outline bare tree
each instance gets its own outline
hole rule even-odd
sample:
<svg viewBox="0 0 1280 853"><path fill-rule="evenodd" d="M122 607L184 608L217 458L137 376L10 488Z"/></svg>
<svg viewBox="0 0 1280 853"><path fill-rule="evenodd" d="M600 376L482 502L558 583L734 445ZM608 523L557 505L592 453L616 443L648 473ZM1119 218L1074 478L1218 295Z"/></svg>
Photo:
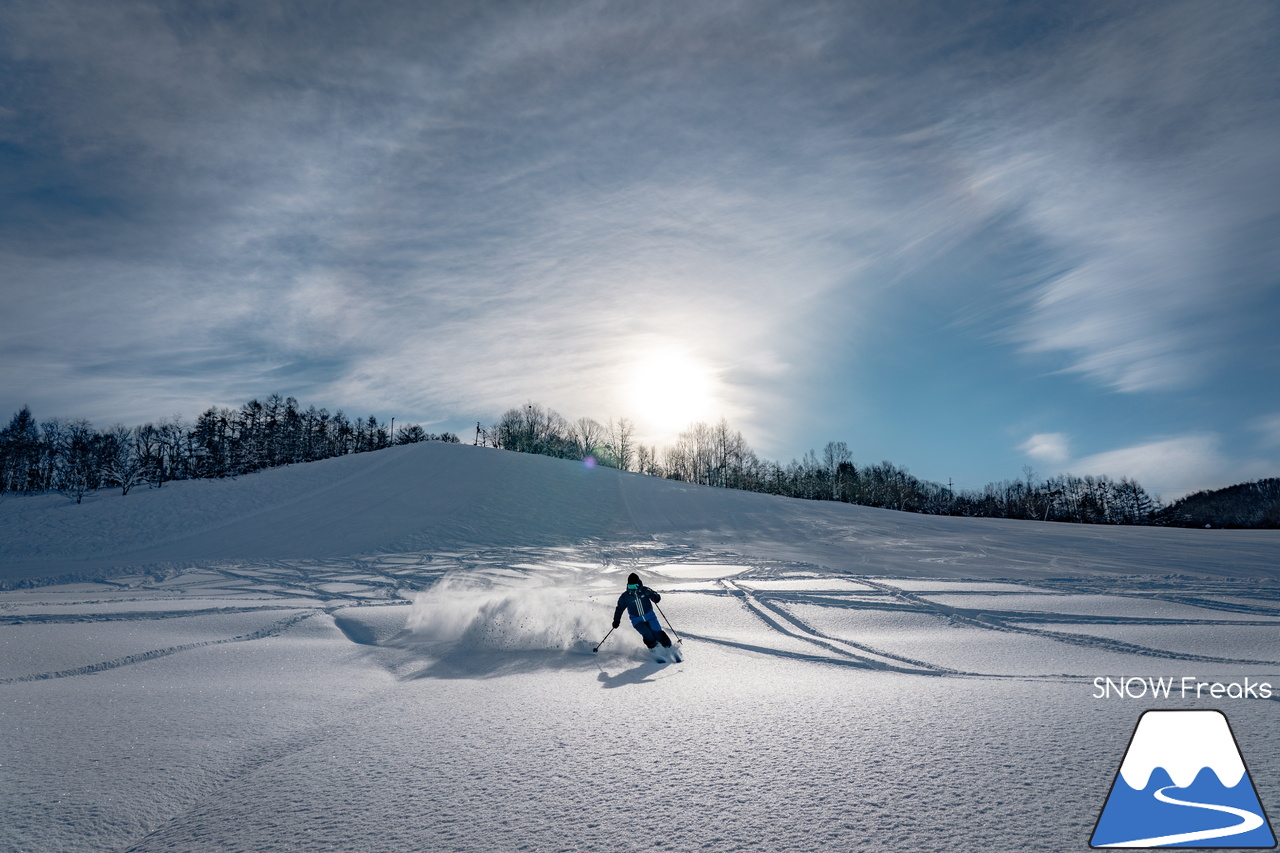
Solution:
<svg viewBox="0 0 1280 853"><path fill-rule="evenodd" d="M851 463L852 456L845 442L827 442L823 454L823 462L830 485L831 491L830 495L832 500L839 500L841 496L841 466Z"/></svg>
<svg viewBox="0 0 1280 853"><path fill-rule="evenodd" d="M639 444L636 451L636 470L640 473L652 476L663 476L661 468L658 463L656 447L649 445Z"/></svg>
<svg viewBox="0 0 1280 853"><path fill-rule="evenodd" d="M589 456L596 458L598 462L607 463L607 459L603 458L607 452L607 432L604 426L590 417L581 417L572 423L572 435L579 449L581 458Z"/></svg>
<svg viewBox="0 0 1280 853"><path fill-rule="evenodd" d="M103 475L108 483L121 487L123 497L135 486L145 481L145 475L134 448L133 431L121 424L115 424L104 437L106 448L104 455Z"/></svg>
<svg viewBox="0 0 1280 853"><path fill-rule="evenodd" d="M403 444L418 443L428 439L428 434L420 425L412 424L397 431L395 442L397 444Z"/></svg>
<svg viewBox="0 0 1280 853"><path fill-rule="evenodd" d="M57 472L54 487L80 504L84 495L96 487L98 476L95 441L97 433L86 419L76 419L63 422L59 434L59 444L57 448Z"/></svg>
<svg viewBox="0 0 1280 853"><path fill-rule="evenodd" d="M610 419L608 428L609 436L609 444L613 453L615 466L622 470L630 470L635 451L634 444L634 423L624 416L616 421Z"/></svg>

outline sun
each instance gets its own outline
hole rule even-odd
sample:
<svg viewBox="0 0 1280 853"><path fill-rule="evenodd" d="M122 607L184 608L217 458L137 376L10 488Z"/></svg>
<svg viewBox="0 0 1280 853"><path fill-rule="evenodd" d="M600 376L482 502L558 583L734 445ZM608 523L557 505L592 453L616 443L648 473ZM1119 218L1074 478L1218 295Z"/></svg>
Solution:
<svg viewBox="0 0 1280 853"><path fill-rule="evenodd" d="M678 349L664 349L649 353L636 361L632 368L628 386L630 407L636 420L654 430L673 434L696 421L709 419L715 407L716 380L713 371L702 361Z"/></svg>

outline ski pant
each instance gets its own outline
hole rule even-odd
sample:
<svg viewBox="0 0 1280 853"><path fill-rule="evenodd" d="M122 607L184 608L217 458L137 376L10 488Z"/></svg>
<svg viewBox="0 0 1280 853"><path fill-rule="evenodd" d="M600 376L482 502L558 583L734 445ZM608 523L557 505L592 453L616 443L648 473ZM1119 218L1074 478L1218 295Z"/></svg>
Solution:
<svg viewBox="0 0 1280 853"><path fill-rule="evenodd" d="M639 632L646 646L651 649L660 643L663 647L669 647L671 642L667 634L662 629L655 614L649 610L642 619L632 618L633 627Z"/></svg>

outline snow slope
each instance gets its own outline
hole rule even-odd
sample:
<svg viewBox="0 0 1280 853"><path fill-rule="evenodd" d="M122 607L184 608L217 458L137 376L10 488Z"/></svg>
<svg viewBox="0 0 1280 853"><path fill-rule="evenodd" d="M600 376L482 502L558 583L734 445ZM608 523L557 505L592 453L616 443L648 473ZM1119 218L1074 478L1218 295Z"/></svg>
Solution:
<svg viewBox="0 0 1280 853"><path fill-rule="evenodd" d="M1123 529L928 517L701 488L534 456L432 442L217 482L171 483L159 490L94 495L79 507L55 495L0 502L0 712L0 851L407 850L1084 850L1138 717L1147 708L1221 709L1229 717L1262 802L1280 812L1280 747L1274 701L1220 697L1095 698L1094 677L1194 677L1205 682L1280 684L1280 537L1268 532ZM628 571L660 591L688 660L658 667L625 625L594 654Z"/></svg>
<svg viewBox="0 0 1280 853"><path fill-rule="evenodd" d="M830 567L870 573L954 577L1008 573L1022 578L1075 572L1172 573L1277 579L1275 532L1102 527L924 516L689 485L544 457L459 445L430 442L266 471L233 480L178 482L124 496L104 489L76 505L57 494L0 501L0 580L89 573L106 568L159 566L225 559L321 558L396 551L646 540L743 550L759 556L812 561Z"/></svg>

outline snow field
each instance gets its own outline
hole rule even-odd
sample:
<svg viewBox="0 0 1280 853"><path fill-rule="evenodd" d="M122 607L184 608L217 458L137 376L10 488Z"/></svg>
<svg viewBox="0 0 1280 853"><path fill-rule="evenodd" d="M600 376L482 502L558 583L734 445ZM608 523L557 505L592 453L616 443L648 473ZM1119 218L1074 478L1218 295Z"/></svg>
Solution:
<svg viewBox="0 0 1280 853"><path fill-rule="evenodd" d="M748 566L732 564L681 562L660 565L653 567L650 571L664 578L669 578L695 580L719 579L741 574L749 570Z"/></svg>
<svg viewBox="0 0 1280 853"><path fill-rule="evenodd" d="M0 849L30 851L382 850L973 851L1000 849L1083 851L1144 700L1094 699L1094 676L1273 677L1279 668L1280 537L1219 531L1071 530L1067 526L923 517L712 490L478 448L411 447L215 484L175 484L70 514L49 499L0 503L0 572L12 585L50 574L70 582L0 590L1 679L0 700ZM1280 811L1280 745L1271 701L1169 699L1159 706L1226 711L1264 803ZM661 607L684 639L685 664L655 665L625 622L594 655L629 571L663 594Z"/></svg>
<svg viewBox="0 0 1280 853"><path fill-rule="evenodd" d="M1180 663L1001 630L1004 611L985 613L992 622L952 620L927 597L893 596L893 578L818 577L813 587L771 589L768 579L786 568L764 560L699 591L665 590L662 607L685 638L686 664L655 666L627 624L594 656L628 569L663 591L664 578L642 559L586 566L544 549L489 550L418 563L425 590L397 603L371 604L346 592L310 611L276 635L194 648L93 673L0 685L1 721L18 733L20 774L0 775L4 845L33 850L372 849L653 849L658 839L672 850L863 850L936 849L977 850L1012 844L1029 849L1082 850L1138 708L1090 699L1088 676L1166 670ZM138 606L131 621L3 625L14 636L132 626L157 646L190 637L219 638L268 616L267 612L163 618ZM271 588L320 589L355 575L347 565L258 566L227 579L239 595L248 576L261 597ZM135 607L151 595L169 598L178 577L132 587ZM1101 627L1073 613L1066 605L1048 627L1083 632ZM1244 632L1266 649L1265 629L1235 621L1186 628ZM1138 627L1177 639L1176 625L1102 625L1133 641ZM96 605L50 592L47 599L89 615ZM882 590L880 596L832 596L848 582ZM618 833L645 813L652 834ZM1253 751L1252 761L1280 760L1272 747ZM88 730L93 744L68 753L58 743L80 743ZM183 623L205 627L192 634L169 633ZM1238 709L1255 720L1263 702ZM1068 593L1043 597L1071 605ZM1183 582L1186 596L1205 592Z"/></svg>
<svg viewBox="0 0 1280 853"><path fill-rule="evenodd" d="M943 595L927 593L922 595L925 600L951 607L969 610L990 610L1036 612L1085 616L1135 616L1144 618L1174 620L1219 619L1256 620L1260 618L1273 618L1280 629L1280 618L1271 613L1242 613L1223 610L1214 610L1161 600L1155 597L1110 595L1062 594L1052 596L1011 594L998 596L974 595Z"/></svg>
<svg viewBox="0 0 1280 853"><path fill-rule="evenodd" d="M954 592L1022 593L1021 594L1052 592L1050 590L1022 584L995 582L968 582L944 579L885 578L882 583L896 589L924 593L940 594Z"/></svg>
<svg viewBox="0 0 1280 853"><path fill-rule="evenodd" d="M295 624L285 635L197 648L88 675L0 685L0 724L10 736L0 755L0 849L19 851L82 851L124 848L262 764L278 760L305 744L338 734L340 727L330 724L372 691L393 681L384 669L372 668L348 651L351 647L339 631L314 618ZM200 849L201 839L191 838L189 850Z"/></svg>
<svg viewBox="0 0 1280 853"><path fill-rule="evenodd" d="M782 605L829 636L852 639L907 661L918 661L964 674L1004 676L1073 676L1082 678L1139 668L1145 671L1162 663L1167 667L1182 665L1170 654L1136 662L1133 655L1112 651L1101 645L1070 645L1050 637L986 629L966 623L957 623L941 615L904 612L843 612L838 608L803 605ZM1243 665L1241 671L1256 671L1256 667Z"/></svg>
<svg viewBox="0 0 1280 853"><path fill-rule="evenodd" d="M831 592L838 593L859 592L863 593L875 590L873 586L842 578L807 578L803 579L770 580L754 579L740 582L740 586L755 591L783 591L794 590L812 592Z"/></svg>
<svg viewBox="0 0 1280 853"><path fill-rule="evenodd" d="M299 615L303 612L286 608L243 613L207 615L141 614L130 620L126 614L113 614L111 621L91 622L0 625L0 681L34 677L73 670L128 656L198 644L223 641L264 631L275 624Z"/></svg>
<svg viewBox="0 0 1280 853"><path fill-rule="evenodd" d="M722 850L1085 849L1085 841L1133 720L1128 707L1099 706L1094 713L1054 720L1053 737L1045 734L1045 710L1073 702L1074 690L1067 685L1044 685L1033 699L1016 686L970 681L939 687L911 676L841 670L780 678L775 662L714 647L698 652L699 667L669 675L650 665L621 664L644 674L584 693L579 670L539 670L490 679L427 679L403 681L381 701L360 706L334 730L246 769L178 819L162 826L131 848L137 851L176 851L215 842L232 849L388 850ZM1112 756L1077 748L1097 739L1096 728L1120 731ZM1273 756L1275 748L1253 746L1255 756Z"/></svg>
<svg viewBox="0 0 1280 853"><path fill-rule="evenodd" d="M1119 641L1155 649L1161 649L1176 655L1209 656L1227 659L1244 659L1258 661L1257 665L1242 667L1251 671L1269 670L1272 674L1280 674L1280 662L1277 658L1276 627L1271 625L1130 625L1075 624L1056 629L1062 632ZM1025 627L1040 628L1040 624Z"/></svg>

